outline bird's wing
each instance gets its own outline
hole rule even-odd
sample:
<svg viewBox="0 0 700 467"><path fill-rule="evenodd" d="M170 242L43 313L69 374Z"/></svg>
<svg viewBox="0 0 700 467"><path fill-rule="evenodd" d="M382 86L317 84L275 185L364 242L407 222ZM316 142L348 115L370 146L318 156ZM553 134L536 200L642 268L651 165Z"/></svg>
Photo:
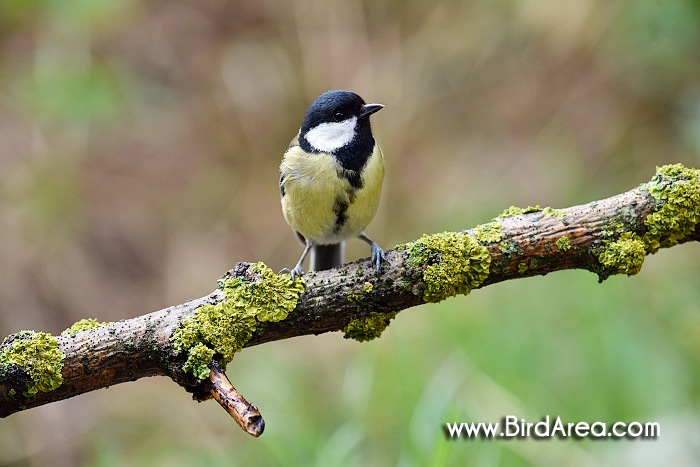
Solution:
<svg viewBox="0 0 700 467"><path fill-rule="evenodd" d="M288 149L297 146L299 146L299 142L300 130L295 137L292 140L289 145Z"/></svg>
<svg viewBox="0 0 700 467"><path fill-rule="evenodd" d="M285 193L284 182L285 181L284 177L284 173L280 172L279 184L281 197L284 197ZM288 148L287 151L292 148L295 147L299 146L299 142L300 130L295 137L294 137L290 143Z"/></svg>

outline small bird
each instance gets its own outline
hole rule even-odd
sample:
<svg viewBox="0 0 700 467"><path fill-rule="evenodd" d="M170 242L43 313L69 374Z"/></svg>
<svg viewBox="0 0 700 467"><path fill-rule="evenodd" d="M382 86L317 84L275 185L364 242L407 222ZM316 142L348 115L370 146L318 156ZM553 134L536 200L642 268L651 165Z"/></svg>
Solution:
<svg viewBox="0 0 700 467"><path fill-rule="evenodd" d="M360 96L350 91L333 90L321 94L308 108L298 134L292 141L281 162L279 182L283 215L305 247L299 261L291 271L292 279L303 274L303 262L311 249L311 270L329 269L341 264L343 260L344 240L356 237L370 244L372 263L379 269L386 259L384 251L364 233L374 216L379 203L384 175L384 161L382 151L373 138L369 117L385 106L374 103L367 104Z"/></svg>

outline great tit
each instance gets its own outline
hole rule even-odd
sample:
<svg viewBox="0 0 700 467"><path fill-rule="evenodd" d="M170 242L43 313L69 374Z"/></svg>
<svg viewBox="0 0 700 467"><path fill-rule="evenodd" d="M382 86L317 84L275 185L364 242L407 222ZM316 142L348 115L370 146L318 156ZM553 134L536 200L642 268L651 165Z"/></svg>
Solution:
<svg viewBox="0 0 700 467"><path fill-rule="evenodd" d="M365 229L374 217L379 203L384 175L384 161L382 152L372 135L369 116L385 106L381 104L367 103L355 93L342 90L333 90L321 94L308 108L298 134L292 141L281 162L279 183L283 216L305 247L297 264L291 271L292 278L303 275L303 261L311 249L311 270L329 269L343 263L344 240L356 237L370 244L372 263L380 270L381 262L386 260L384 252L379 245L365 235Z"/></svg>

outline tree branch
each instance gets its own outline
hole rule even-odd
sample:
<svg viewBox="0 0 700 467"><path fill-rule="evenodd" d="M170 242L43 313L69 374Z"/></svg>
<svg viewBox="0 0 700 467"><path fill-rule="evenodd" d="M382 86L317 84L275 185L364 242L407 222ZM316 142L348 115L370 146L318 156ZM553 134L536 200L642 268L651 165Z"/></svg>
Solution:
<svg viewBox="0 0 700 467"><path fill-rule="evenodd" d="M237 393L221 369L240 348L298 336L344 330L347 337L365 340L377 337L398 311L502 281L568 269L585 269L597 274L601 282L611 274L638 272L645 256L662 248L700 239L700 170L687 169L678 164L659 168L651 181L617 196L566 209L510 208L491 222L462 232L429 235L389 251L382 272L375 271L367 258L332 270L306 274L303 294L299 283L293 285L287 276L276 276L261 264L239 263L220 280L219 287L210 295L149 314L55 337L40 333L16 333L0 344L0 417L109 386L149 376L166 375L192 393L197 401L214 397L246 431L257 437L265 427L258 410ZM60 351L49 356L47 348Z"/></svg>
<svg viewBox="0 0 700 467"><path fill-rule="evenodd" d="M243 430L255 437L260 436L264 430L264 420L256 407L246 401L243 397L233 386L224 372L224 370L216 361L211 364L211 371L209 379L211 386L210 391L213 397L234 419Z"/></svg>

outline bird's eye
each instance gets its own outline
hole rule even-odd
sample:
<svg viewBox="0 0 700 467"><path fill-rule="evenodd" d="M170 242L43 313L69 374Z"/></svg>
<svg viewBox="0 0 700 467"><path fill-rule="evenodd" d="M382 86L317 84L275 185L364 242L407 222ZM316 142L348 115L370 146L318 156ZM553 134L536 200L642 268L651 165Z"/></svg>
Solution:
<svg viewBox="0 0 700 467"><path fill-rule="evenodd" d="M340 111L336 112L335 111L334 117L333 115L335 121L339 122L344 120L346 118L344 113Z"/></svg>

